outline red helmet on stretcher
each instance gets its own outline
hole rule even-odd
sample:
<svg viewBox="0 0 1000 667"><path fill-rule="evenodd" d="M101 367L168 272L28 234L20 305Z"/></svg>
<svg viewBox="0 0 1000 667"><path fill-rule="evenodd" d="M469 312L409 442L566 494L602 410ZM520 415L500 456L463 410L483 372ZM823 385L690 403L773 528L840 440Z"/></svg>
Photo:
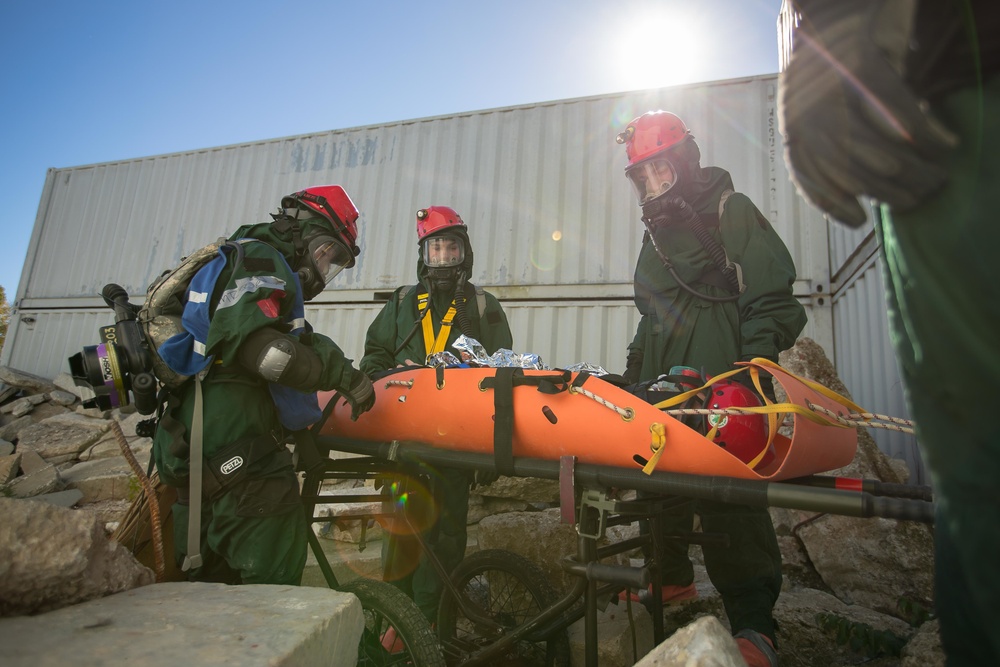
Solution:
<svg viewBox="0 0 1000 667"><path fill-rule="evenodd" d="M765 467L773 461L776 456L773 443L768 444L768 423L766 415L756 414L714 414L707 417L709 433L715 430L713 441L754 469ZM714 410L723 410L727 408L752 407L762 407L762 402L754 392L744 385L734 381L727 380L711 386L712 394L707 407Z"/></svg>

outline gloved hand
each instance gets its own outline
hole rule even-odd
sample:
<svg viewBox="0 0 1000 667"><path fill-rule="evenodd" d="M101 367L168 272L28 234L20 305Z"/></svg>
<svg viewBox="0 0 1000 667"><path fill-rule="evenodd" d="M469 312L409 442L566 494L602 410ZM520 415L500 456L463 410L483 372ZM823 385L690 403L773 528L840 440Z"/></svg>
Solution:
<svg viewBox="0 0 1000 667"><path fill-rule="evenodd" d="M762 391L764 396L773 403L776 402L772 376L764 372L759 372L758 377ZM734 376L731 379L742 384L751 390L755 395L760 396L754 383L749 371L745 371Z"/></svg>
<svg viewBox="0 0 1000 667"><path fill-rule="evenodd" d="M472 487L481 486L486 486L496 481L500 475L496 470L475 469Z"/></svg>
<svg viewBox="0 0 1000 667"><path fill-rule="evenodd" d="M373 385L367 376L359 370L350 388L341 393L352 407L351 421L357 421L358 417L372 408L376 398Z"/></svg>
<svg viewBox="0 0 1000 667"><path fill-rule="evenodd" d="M791 60L779 77L778 109L780 129L785 138L785 157L797 188L808 200L840 222L856 227L867 219L856 197L866 194L901 211L911 208L943 185L948 173L939 165L957 141L956 137L930 115L903 80L903 66L917 5L916 0L798 0L794 3L803 16L793 34Z"/></svg>
<svg viewBox="0 0 1000 667"><path fill-rule="evenodd" d="M630 350L627 356L626 369L622 376L627 384L635 384L639 381L644 355L643 351L637 350Z"/></svg>
<svg viewBox="0 0 1000 667"><path fill-rule="evenodd" d="M679 196L664 195L650 201L643 205L643 218L649 221L655 226L676 222L683 223L690 223L699 217L697 213L684 199Z"/></svg>

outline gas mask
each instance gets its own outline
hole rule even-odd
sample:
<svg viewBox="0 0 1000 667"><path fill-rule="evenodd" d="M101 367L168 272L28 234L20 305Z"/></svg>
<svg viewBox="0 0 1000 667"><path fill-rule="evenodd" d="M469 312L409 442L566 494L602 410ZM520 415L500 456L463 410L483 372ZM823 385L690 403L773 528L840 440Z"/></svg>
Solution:
<svg viewBox="0 0 1000 667"><path fill-rule="evenodd" d="M465 245L463 240L459 235L445 233L426 238L421 244L422 259L427 269L427 278L433 290L440 293L450 293L454 291L465 259Z"/></svg>
<svg viewBox="0 0 1000 667"><path fill-rule="evenodd" d="M325 234L318 234L306 239L307 251L305 255L295 268L302 287L304 300L309 301L316 297L334 277L354 262L354 255L340 240Z"/></svg>

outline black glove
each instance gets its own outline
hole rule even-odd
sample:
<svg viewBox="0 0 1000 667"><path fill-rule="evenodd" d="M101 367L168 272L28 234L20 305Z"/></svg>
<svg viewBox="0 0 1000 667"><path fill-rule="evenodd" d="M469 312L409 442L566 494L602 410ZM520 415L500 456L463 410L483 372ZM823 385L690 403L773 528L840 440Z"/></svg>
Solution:
<svg viewBox="0 0 1000 667"><path fill-rule="evenodd" d="M644 355L643 351L637 350L630 350L627 356L626 369L622 376L627 385L635 384L639 381Z"/></svg>
<svg viewBox="0 0 1000 667"><path fill-rule="evenodd" d="M697 213L682 197L665 195L650 201L643 205L643 218L649 221L654 227L675 222L682 223L689 223L699 218Z"/></svg>
<svg viewBox="0 0 1000 667"><path fill-rule="evenodd" d="M776 402L772 376L763 372L758 374L758 377L763 395L773 403ZM736 381L749 388L756 396L761 397L755 386L749 370L731 377L731 379Z"/></svg>
<svg viewBox="0 0 1000 667"><path fill-rule="evenodd" d="M932 117L904 81L903 65L910 39L917 3L902 3L884 0L797 1L796 6L803 16L792 36L792 51L789 63L779 77L778 111L780 128L785 140L785 157L798 190L813 204L841 222L857 227L867 219L858 201L858 195L868 195L901 211L913 207L944 184L948 174L941 164L958 139Z"/></svg>
<svg viewBox="0 0 1000 667"><path fill-rule="evenodd" d="M351 421L356 421L360 415L366 412L372 408L376 398L373 385L367 376L359 370L350 388L341 393L352 407Z"/></svg>
<svg viewBox="0 0 1000 667"><path fill-rule="evenodd" d="M473 477L472 488L479 486L486 486L498 480L501 474L495 470L476 469Z"/></svg>

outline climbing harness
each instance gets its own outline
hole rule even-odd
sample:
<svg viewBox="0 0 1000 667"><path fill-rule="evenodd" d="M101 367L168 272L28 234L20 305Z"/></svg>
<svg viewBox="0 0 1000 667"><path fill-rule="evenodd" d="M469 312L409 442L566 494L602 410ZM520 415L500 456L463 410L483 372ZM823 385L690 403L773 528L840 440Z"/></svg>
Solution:
<svg viewBox="0 0 1000 667"><path fill-rule="evenodd" d="M457 311L454 299L452 301L448 310L442 319L440 328L436 338L433 331L433 319L430 315L429 302L429 295L425 292L418 295L418 310L420 319L422 323L425 349L427 356L444 351L449 337L454 319Z"/></svg>

